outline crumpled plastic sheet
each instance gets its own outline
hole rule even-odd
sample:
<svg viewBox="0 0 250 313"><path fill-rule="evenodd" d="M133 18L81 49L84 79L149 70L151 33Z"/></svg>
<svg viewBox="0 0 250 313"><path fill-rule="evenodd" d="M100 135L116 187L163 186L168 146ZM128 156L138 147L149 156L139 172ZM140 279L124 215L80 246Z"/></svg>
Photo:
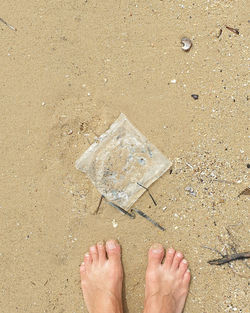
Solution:
<svg viewBox="0 0 250 313"><path fill-rule="evenodd" d="M96 140L82 155L76 162L75 166L79 170L86 173L99 192L108 200L125 209L130 208L135 202L146 190L139 186L137 182L148 188L151 184L161 176L171 167L172 163L131 124L124 114L120 114L119 118L111 125L109 129Z"/></svg>

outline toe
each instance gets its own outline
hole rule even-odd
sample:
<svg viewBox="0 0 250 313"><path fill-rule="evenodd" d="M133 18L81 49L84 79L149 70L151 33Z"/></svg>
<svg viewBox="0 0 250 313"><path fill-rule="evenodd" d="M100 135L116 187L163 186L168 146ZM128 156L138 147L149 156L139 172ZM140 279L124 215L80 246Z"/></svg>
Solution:
<svg viewBox="0 0 250 313"><path fill-rule="evenodd" d="M96 245L92 245L94 246L91 246L89 250L90 250L90 254L93 260L93 263L97 263L99 258L98 253L98 251Z"/></svg>
<svg viewBox="0 0 250 313"><path fill-rule="evenodd" d="M115 262L120 261L121 255L121 250L120 246L117 241L113 240L110 240L106 242L106 249L108 257L108 258L111 262Z"/></svg>
<svg viewBox="0 0 250 313"><path fill-rule="evenodd" d="M183 257L182 253L181 252L177 252L174 257L171 268L173 270L177 270L179 266L181 261L182 261Z"/></svg>
<svg viewBox="0 0 250 313"><path fill-rule="evenodd" d="M157 243L158 244L154 244L149 250L148 255L148 266L151 267L157 266L161 264L164 254L164 249L162 245Z"/></svg>
<svg viewBox="0 0 250 313"><path fill-rule="evenodd" d="M169 248L171 249L167 249L169 250L167 251L165 260L164 265L166 269L170 269L172 265L175 254L175 250L173 248Z"/></svg>
<svg viewBox="0 0 250 313"><path fill-rule="evenodd" d="M84 257L84 263L86 270L89 270L91 266L93 260L92 259L91 255L88 253L86 253Z"/></svg>
<svg viewBox="0 0 250 313"><path fill-rule="evenodd" d="M99 261L102 265L107 259L106 256L106 252L105 247L103 243L104 242L100 242L97 244L97 248L99 257Z"/></svg>
<svg viewBox="0 0 250 313"><path fill-rule="evenodd" d="M184 287L188 289L190 282L191 278L191 274L189 269L187 269L184 275L183 280Z"/></svg>
<svg viewBox="0 0 250 313"><path fill-rule="evenodd" d="M183 276L185 273L188 267L188 265L187 260L183 259L180 263L179 268L179 270L178 270L181 277L183 277Z"/></svg>

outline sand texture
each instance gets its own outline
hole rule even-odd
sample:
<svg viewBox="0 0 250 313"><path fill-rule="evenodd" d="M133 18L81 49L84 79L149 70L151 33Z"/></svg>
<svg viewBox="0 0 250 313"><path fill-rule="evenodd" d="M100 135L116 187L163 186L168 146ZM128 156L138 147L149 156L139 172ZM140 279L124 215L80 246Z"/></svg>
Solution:
<svg viewBox="0 0 250 313"><path fill-rule="evenodd" d="M0 16L9 26L0 21L1 44L0 49L0 245L0 313L87 313L80 291L79 266L89 245L102 239L117 238L122 245L123 261L125 272L124 295L124 313L141 313L144 299L144 278L148 248L155 242L181 250L189 262L192 275L191 289L184 313L249 313L247 293L249 274L247 261L234 261L231 265L213 266L206 262L219 256L216 252L203 247L217 248L222 254L249 251L249 196L237 195L249 185L249 111L247 90L248 72L247 64L249 39L249 1L239 0L160 1L32 0L7 1L1 0ZM75 168L75 161L116 119L123 112L135 127L173 163L171 175L168 171L149 188L157 203L156 207L146 192L134 205L166 228L165 233L138 215L134 221L103 201L98 214L94 214L101 196L86 175ZM191 38L193 45L189 52L182 51L181 37ZM226 26L239 29L239 34L230 31Z"/></svg>

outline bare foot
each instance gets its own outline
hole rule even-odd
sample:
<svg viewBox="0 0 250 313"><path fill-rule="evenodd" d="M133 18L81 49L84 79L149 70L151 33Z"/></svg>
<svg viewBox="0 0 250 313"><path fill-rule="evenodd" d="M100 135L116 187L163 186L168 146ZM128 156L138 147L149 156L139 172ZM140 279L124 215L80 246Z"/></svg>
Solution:
<svg viewBox="0 0 250 313"><path fill-rule="evenodd" d="M148 255L148 265L146 273L146 283L145 296L144 313L182 313L183 311L187 295L191 276L188 267L187 261L183 257L182 253L178 252L171 248L167 252L164 263L162 263L164 255L164 250L163 246L159 244L155 244L150 249Z"/></svg>
<svg viewBox="0 0 250 313"><path fill-rule="evenodd" d="M109 240L106 244L106 248L102 242L90 247L89 252L85 254L84 261L80 267L81 285L85 302L89 313L122 313L122 289L123 271L121 261L121 249L118 243L114 240Z"/></svg>

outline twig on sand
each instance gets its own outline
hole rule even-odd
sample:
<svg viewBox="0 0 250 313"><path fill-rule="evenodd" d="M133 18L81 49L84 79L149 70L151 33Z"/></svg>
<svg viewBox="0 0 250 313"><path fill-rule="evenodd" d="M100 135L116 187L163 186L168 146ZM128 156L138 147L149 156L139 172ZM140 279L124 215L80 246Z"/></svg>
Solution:
<svg viewBox="0 0 250 313"><path fill-rule="evenodd" d="M233 253L231 254L222 254L219 250L205 246L200 246L202 247L210 250L215 252L219 254L222 258L210 260L207 262L211 265L220 265L231 262L237 260L244 260L250 258L250 251L246 252L242 252L238 253L236 249L237 246L234 240L234 237L231 232L227 227L226 230L232 242L232 244L229 244L230 247ZM246 265L249 269L248 264L246 264Z"/></svg>
<svg viewBox="0 0 250 313"><path fill-rule="evenodd" d="M218 250L214 248L212 248L205 246L200 246L203 248L208 249L215 252L219 254L223 257L225 256Z"/></svg>
<svg viewBox="0 0 250 313"><path fill-rule="evenodd" d="M220 265L231 262L232 261L243 259L245 259L250 258L250 252L243 252L241 253L237 253L229 255L225 255L225 256L219 259L214 259L207 262L211 265Z"/></svg>
<svg viewBox="0 0 250 313"><path fill-rule="evenodd" d="M108 201L107 202L108 204L117 209L122 213L128 216L133 219L135 218L135 215L130 213L124 209L112 202Z"/></svg>
<svg viewBox="0 0 250 313"><path fill-rule="evenodd" d="M223 30L221 28L217 36L218 39L221 35Z"/></svg>
<svg viewBox="0 0 250 313"><path fill-rule="evenodd" d="M132 212L136 212L137 213L141 216L148 220L150 222L155 226L159 228L160 230L165 231L165 228L160 225L156 222L143 212L141 210L135 209L131 209Z"/></svg>
<svg viewBox="0 0 250 313"><path fill-rule="evenodd" d="M1 18L0 17L0 21L3 23L12 30L15 31L17 31L17 29L11 25L6 22L6 21Z"/></svg>
<svg viewBox="0 0 250 313"><path fill-rule="evenodd" d="M98 206L94 212L95 215L98 213L103 199L104 197L105 196L101 195L98 205Z"/></svg>
<svg viewBox="0 0 250 313"><path fill-rule="evenodd" d="M114 203L110 201L107 201L108 200L104 197L106 196L101 195L101 197L99 201L98 205L95 211L94 210L94 215L96 215L99 211L101 204L103 200L104 199L105 199L108 204L117 209L123 214L124 214L134 219L135 217L135 215L130 213L124 209Z"/></svg>
<svg viewBox="0 0 250 313"><path fill-rule="evenodd" d="M144 186L137 182L138 185L146 190L151 198L155 206L157 206L157 204L153 197L148 188Z"/></svg>
<svg viewBox="0 0 250 313"><path fill-rule="evenodd" d="M248 187L246 188L241 192L240 193L238 196L239 198L241 195L245 195L249 196L250 194L250 188Z"/></svg>
<svg viewBox="0 0 250 313"><path fill-rule="evenodd" d="M230 27L228 26L226 26L227 29L236 34L239 35L239 29Z"/></svg>

